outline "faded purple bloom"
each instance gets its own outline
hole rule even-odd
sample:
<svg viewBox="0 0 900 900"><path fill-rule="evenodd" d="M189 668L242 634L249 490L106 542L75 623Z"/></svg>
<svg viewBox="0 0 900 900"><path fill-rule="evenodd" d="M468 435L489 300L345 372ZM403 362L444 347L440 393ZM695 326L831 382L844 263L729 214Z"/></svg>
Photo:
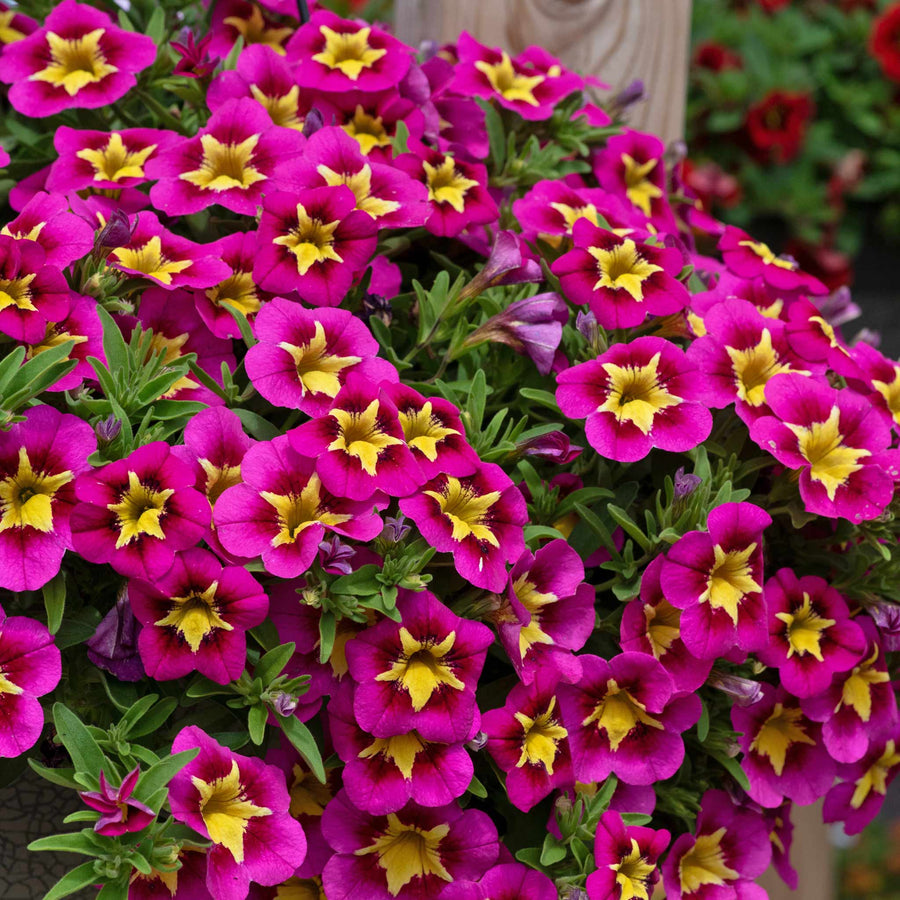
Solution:
<svg viewBox="0 0 900 900"><path fill-rule="evenodd" d="M274 697L273 706L276 712L281 716L285 717L293 715L298 705L298 699L286 693L281 692Z"/></svg>
<svg viewBox="0 0 900 900"><path fill-rule="evenodd" d="M610 105L617 115L624 113L628 108L641 101L647 98L644 81L641 79L635 79L611 99Z"/></svg>
<svg viewBox="0 0 900 900"><path fill-rule="evenodd" d="M127 590L123 589L120 593L116 603L99 624L93 636L86 642L88 657L93 664L109 672L121 681L136 682L145 677L146 673L138 652L138 639L141 629L141 625L134 615L128 600Z"/></svg>
<svg viewBox="0 0 900 900"><path fill-rule="evenodd" d="M140 775L140 768L138 765L124 777L120 785L114 789L106 782L104 771L100 771L100 791L78 792L86 805L100 812L102 816L94 823L94 831L104 836L115 837L128 833L140 831L152 822L155 817L153 810L139 801L130 798Z"/></svg>
<svg viewBox="0 0 900 900"><path fill-rule="evenodd" d="M323 115L317 108L313 107L305 116L302 132L303 136L308 138L324 127L325 124Z"/></svg>
<svg viewBox="0 0 900 900"><path fill-rule="evenodd" d="M100 446L108 445L117 437L121 430L122 424L112 413L106 419L102 420L95 425L94 430Z"/></svg>
<svg viewBox="0 0 900 900"><path fill-rule="evenodd" d="M561 465L567 464L579 456L583 451L582 447L572 444L566 434L560 431L555 431L520 442L517 446L518 453L522 456L529 457L534 457Z"/></svg>
<svg viewBox="0 0 900 900"><path fill-rule="evenodd" d="M686 473L683 466L676 471L674 481L674 497L676 500L685 498L693 493L701 483L702 479L698 476L690 473Z"/></svg>
<svg viewBox="0 0 900 900"><path fill-rule="evenodd" d="M356 552L354 548L342 542L338 536L334 536L319 543L319 562L325 572L336 575L348 575L353 569L350 561Z"/></svg>
<svg viewBox="0 0 900 900"><path fill-rule="evenodd" d="M879 599L865 608L878 627L883 647L886 652L894 652L900 649L900 605L887 600Z"/></svg>
<svg viewBox="0 0 900 900"><path fill-rule="evenodd" d="M599 338L599 325L596 317L592 311L589 310L585 311L579 311L576 315L576 328L579 332L587 341L593 345L597 345Z"/></svg>
<svg viewBox="0 0 900 900"><path fill-rule="evenodd" d="M742 707L751 706L762 698L762 686L756 681L716 670L712 671L706 682L709 686L714 687L733 698L737 704Z"/></svg>
<svg viewBox="0 0 900 900"><path fill-rule="evenodd" d="M107 223L100 232L97 238L97 246L109 251L127 245L132 239L132 228L127 215L121 209L115 209L111 215Z"/></svg>
<svg viewBox="0 0 900 900"><path fill-rule="evenodd" d="M384 522L384 529L381 536L394 543L401 541L411 530L411 525L408 524L405 516L401 513L394 517L385 517Z"/></svg>
<svg viewBox="0 0 900 900"><path fill-rule="evenodd" d="M837 327L857 318L863 313L860 308L852 299L850 289L846 286L841 286L828 296L817 298L816 304L823 318L833 327Z"/></svg>

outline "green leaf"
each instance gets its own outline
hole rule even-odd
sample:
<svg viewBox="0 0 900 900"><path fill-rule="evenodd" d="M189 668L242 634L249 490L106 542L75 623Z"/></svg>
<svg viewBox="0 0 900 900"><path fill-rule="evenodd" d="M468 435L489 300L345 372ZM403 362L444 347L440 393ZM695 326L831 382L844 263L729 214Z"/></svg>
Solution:
<svg viewBox="0 0 900 900"><path fill-rule="evenodd" d="M736 759L727 756L723 753L710 751L710 755L714 757L729 773L745 791L750 791L750 783L747 775L738 763Z"/></svg>
<svg viewBox="0 0 900 900"><path fill-rule="evenodd" d="M236 408L231 410L237 415L246 431L252 436L258 440L263 441L271 441L280 434L279 429L261 416L249 410L242 408Z"/></svg>
<svg viewBox="0 0 900 900"><path fill-rule="evenodd" d="M131 727L139 722L143 716L154 704L159 696L155 694L149 694L140 698L129 707L120 719L119 727L125 734L130 733Z"/></svg>
<svg viewBox="0 0 900 900"><path fill-rule="evenodd" d="M540 854L540 861L542 865L549 867L563 860L567 855L567 850L566 846L561 844L552 834L546 834Z"/></svg>
<svg viewBox="0 0 900 900"><path fill-rule="evenodd" d="M173 755L164 757L141 774L134 792L135 798L145 802L149 801L160 789L166 787L172 778L176 774L199 754L201 748L192 748ZM153 807L158 812L159 807Z"/></svg>
<svg viewBox="0 0 900 900"><path fill-rule="evenodd" d="M502 120L495 107L485 99L475 98L477 102L484 112L486 129L488 134L490 147L490 157L495 173L501 172L505 166L507 143Z"/></svg>
<svg viewBox="0 0 900 900"><path fill-rule="evenodd" d="M701 699L702 708L700 717L697 723L697 735L700 742L703 743L706 739L708 735L710 726L710 720L708 707Z"/></svg>
<svg viewBox="0 0 900 900"><path fill-rule="evenodd" d="M268 708L262 704L258 704L250 707L248 715L248 730L251 740L255 745L259 746L263 743L265 736L266 723L268 718Z"/></svg>
<svg viewBox="0 0 900 900"><path fill-rule="evenodd" d="M238 326L242 338L248 349L256 344L257 340L253 334L252 329L247 318L242 311L228 302L223 302L222 306L234 319ZM238 37L238 42L242 42L242 38ZM235 48L239 45L236 43Z"/></svg>
<svg viewBox="0 0 900 900"><path fill-rule="evenodd" d="M652 816L646 814L632 813L624 813L622 816L623 824L630 826L642 826L652 822Z"/></svg>
<svg viewBox="0 0 900 900"><path fill-rule="evenodd" d="M0 362L0 397L4 394L7 386L21 366L26 354L25 348L21 346L17 346L7 355Z"/></svg>
<svg viewBox="0 0 900 900"><path fill-rule="evenodd" d="M152 38L157 45L161 44L165 35L165 10L161 5L157 5L154 9L146 28L146 35Z"/></svg>
<svg viewBox="0 0 900 900"><path fill-rule="evenodd" d="M37 774L46 780L59 786L80 791L81 787L74 779L75 770L71 768L49 768L42 765L30 757L27 761L32 770Z"/></svg>
<svg viewBox="0 0 900 900"><path fill-rule="evenodd" d="M131 358L128 347L119 327L113 318L99 303L96 308L103 328L103 336L102 341L108 372L128 372L131 368Z"/></svg>
<svg viewBox="0 0 900 900"><path fill-rule="evenodd" d="M642 550L647 551L652 544L644 533L628 515L626 511L615 505L609 504L606 508L608 513L625 532L640 546Z"/></svg>
<svg viewBox="0 0 900 900"><path fill-rule="evenodd" d="M178 706L178 700L174 698L163 698L154 709L141 717L140 721L130 728L128 732L128 738L137 738L158 731Z"/></svg>
<svg viewBox="0 0 900 900"><path fill-rule="evenodd" d="M337 594L343 594L359 596L380 593L382 584L375 578L379 571L379 567L373 564L368 564L347 575L341 576L329 585L329 592Z"/></svg>
<svg viewBox="0 0 900 900"><path fill-rule="evenodd" d="M395 127L395 134L392 140L392 150L394 156L409 152L409 148L408 144L410 133L406 123L402 120L398 120Z"/></svg>
<svg viewBox="0 0 900 900"><path fill-rule="evenodd" d="M486 374L483 369L478 369L472 380L467 408L468 417L472 431L476 432L481 429L486 404L487 390Z"/></svg>
<svg viewBox="0 0 900 900"><path fill-rule="evenodd" d="M102 769L110 776L112 769L109 760L105 757L93 736L77 716L61 703L54 703L52 713L58 736L72 758L76 772L81 772L97 777Z"/></svg>
<svg viewBox="0 0 900 900"><path fill-rule="evenodd" d="M532 868L540 870L542 869L540 860L541 856L541 849L534 847L527 847L516 852L515 857L516 859Z"/></svg>
<svg viewBox="0 0 900 900"><path fill-rule="evenodd" d="M480 780L474 775L467 789L467 792L477 797L484 799L488 796L486 789Z"/></svg>
<svg viewBox="0 0 900 900"><path fill-rule="evenodd" d="M294 716L283 717L278 715L279 722L285 735L307 763L310 769L319 781L324 784L326 780L325 770L321 755L312 734L305 724Z"/></svg>
<svg viewBox="0 0 900 900"><path fill-rule="evenodd" d="M333 613L329 611L323 611L320 617L319 626L320 639L319 660L321 664L327 663L333 650L336 636L336 619Z"/></svg>
<svg viewBox="0 0 900 900"><path fill-rule="evenodd" d="M259 678L264 685L268 685L280 674L295 651L296 647L295 643L289 642L269 651L262 656L254 668L254 676Z"/></svg>
<svg viewBox="0 0 900 900"><path fill-rule="evenodd" d="M63 824L69 824L87 821L91 821L92 822L98 820L100 815L97 811L91 810L78 810L66 816L63 820Z"/></svg>
<svg viewBox="0 0 900 900"><path fill-rule="evenodd" d="M91 830L85 830L74 833L53 835L37 839L28 844L27 849L31 851L46 851L76 853L93 856L98 852L98 839Z"/></svg>
<svg viewBox="0 0 900 900"><path fill-rule="evenodd" d="M99 880L92 860L84 863L73 869L60 879L48 893L44 895L43 900L59 900L78 891L96 884Z"/></svg>
<svg viewBox="0 0 900 900"><path fill-rule="evenodd" d="M95 900L127 900L129 892L129 883L127 879L124 881L106 883L96 897ZM133 861L136 855L132 855Z"/></svg>
<svg viewBox="0 0 900 900"><path fill-rule="evenodd" d="M524 387L519 389L519 394L523 397L549 409L560 415L560 411L554 394L548 391Z"/></svg>
<svg viewBox="0 0 900 900"><path fill-rule="evenodd" d="M66 590L65 573L61 570L55 577L42 588L43 597L47 616L48 629L51 635L55 635L61 625L64 613L66 597Z"/></svg>

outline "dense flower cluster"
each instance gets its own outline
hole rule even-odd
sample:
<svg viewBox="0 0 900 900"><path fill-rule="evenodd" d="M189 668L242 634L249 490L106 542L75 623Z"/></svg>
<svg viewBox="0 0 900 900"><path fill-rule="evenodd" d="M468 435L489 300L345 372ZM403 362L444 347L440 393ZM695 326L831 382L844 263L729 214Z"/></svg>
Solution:
<svg viewBox="0 0 900 900"><path fill-rule="evenodd" d="M41 23L3 11L0 71L16 114L12 165L29 162L29 135L55 132L52 160L16 181L0 243L0 588L0 756L45 755L40 771L80 792L84 830L35 844L95 857L69 875L71 890L102 882L104 898L317 898L382 900L551 900L571 888L595 900L647 900L660 883L671 900L763 896L753 881L772 863L790 884L790 806L824 800L824 817L855 833L875 816L900 765L898 710L890 673L900 642L895 484L900 478L900 366L871 347L842 339L827 286L744 231L718 222L688 193L657 138L625 128L588 97L593 84L535 46L514 57L463 34L456 45L414 53L382 26L279 0L216 0L208 28L175 35L164 7L111 17L91 6L65 0Z"/></svg>

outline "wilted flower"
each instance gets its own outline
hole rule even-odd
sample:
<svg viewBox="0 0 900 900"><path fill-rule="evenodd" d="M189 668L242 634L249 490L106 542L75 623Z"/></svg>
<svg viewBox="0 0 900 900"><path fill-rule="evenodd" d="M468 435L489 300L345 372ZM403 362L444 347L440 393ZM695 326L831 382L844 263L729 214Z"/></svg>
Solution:
<svg viewBox="0 0 900 900"><path fill-rule="evenodd" d="M86 641L88 658L97 666L111 673L119 680L135 682L145 677L146 673L138 651L138 640L141 629L141 624L132 611L127 590L122 588L115 604L101 621L92 637Z"/></svg>
<svg viewBox="0 0 900 900"><path fill-rule="evenodd" d="M131 797L140 776L140 769L138 765L124 777L118 787L114 788L106 782L105 773L101 770L99 777L100 791L83 791L78 794L88 806L102 814L94 824L94 831L104 836L115 837L125 834L142 830L154 820L156 814L145 804Z"/></svg>

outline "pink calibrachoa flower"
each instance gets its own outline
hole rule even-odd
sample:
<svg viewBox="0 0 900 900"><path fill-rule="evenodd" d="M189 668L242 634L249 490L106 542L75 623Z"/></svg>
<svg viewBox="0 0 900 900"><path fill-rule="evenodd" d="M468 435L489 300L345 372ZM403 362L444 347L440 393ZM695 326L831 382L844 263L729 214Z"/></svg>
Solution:
<svg viewBox="0 0 900 900"><path fill-rule="evenodd" d="M153 63L157 50L152 38L116 27L109 16L94 7L71 0L63 0L50 13L43 26L22 40L7 46L0 58L0 81L10 84L9 99L14 108L25 116L39 118L72 108L96 108L109 105L123 96L136 84L135 74Z"/></svg>
<svg viewBox="0 0 900 900"><path fill-rule="evenodd" d="M0 53L6 46L22 40L40 27L39 23L29 16L23 14L15 7L11 7L5 3L0 3Z"/></svg>
<svg viewBox="0 0 900 900"><path fill-rule="evenodd" d="M497 766L506 773L506 790L510 803L525 813L556 788L564 790L573 786L575 779L573 775L567 728L563 726L556 689L560 680L551 662L537 674L531 685L516 684L509 693L504 707L485 712L482 717L482 729L487 735L487 749Z"/></svg>
<svg viewBox="0 0 900 900"><path fill-rule="evenodd" d="M358 808L374 815L385 815L399 810L409 801L425 807L443 806L461 797L471 782L474 771L472 760L462 743L445 743L426 740L415 730L402 734L379 738L371 736L358 726L354 715L352 685L347 685L333 696L328 707L329 728L336 752L345 763L341 778L349 800Z"/></svg>
<svg viewBox="0 0 900 900"><path fill-rule="evenodd" d="M140 769L138 765L124 777L118 787L114 788L108 784L102 769L99 778L99 791L83 791L78 793L86 805L102 814L94 824L94 831L104 836L115 837L142 830L156 819L155 813L145 804L131 797L140 775Z"/></svg>
<svg viewBox="0 0 900 900"><path fill-rule="evenodd" d="M696 695L675 692L672 680L658 661L642 653L625 652L607 661L592 655L581 655L583 677L576 685L561 685L559 693L563 722L568 731L575 777L580 782L603 781L611 772L627 784L646 785L669 778L680 766L684 756L684 745L680 734L695 723L700 716L701 705Z"/></svg>
<svg viewBox="0 0 900 900"><path fill-rule="evenodd" d="M891 431L881 410L864 397L848 389L837 390L798 373L773 376L766 389L766 401L773 415L760 417L750 427L751 438L784 465L800 471L799 483L800 493L807 511L832 518L843 517L855 522L876 518L891 501L900 464L897 452L889 450Z"/></svg>
<svg viewBox="0 0 900 900"><path fill-rule="evenodd" d="M266 112L252 99L229 100L217 110L196 136L184 139L159 154L146 165L147 176L158 181L150 190L150 198L156 208L171 216L193 214L214 204L236 213L254 216L263 195L286 187L291 182L296 163L304 150L305 140L298 132L274 126Z"/></svg>
<svg viewBox="0 0 900 900"><path fill-rule="evenodd" d="M434 900L447 884L457 881L477 881L498 861L499 849L496 828L485 813L453 804L437 808L422 808L411 802L397 812L377 817L356 809L342 790L325 809L322 822L323 833L335 852L325 867L322 878L324 893L331 900Z"/></svg>
<svg viewBox="0 0 900 900"><path fill-rule="evenodd" d="M230 487L219 496L214 509L214 522L218 538L227 552L242 557L261 556L267 571L282 578L291 578L306 572L315 557L326 530L364 541L372 540L382 529L382 522L373 509L373 502L349 500L344 494L334 495L324 488L315 463L293 451L287 436L279 436L269 443L259 443L248 450L241 463L242 483Z"/></svg>
<svg viewBox="0 0 900 900"><path fill-rule="evenodd" d="M338 108L337 120L346 133L355 139L362 152L370 159L387 163L393 158L392 139L396 132L398 122L402 121L409 131L412 140L422 140L426 126L426 120L422 109L409 99L392 91L383 93L367 94L354 93L345 95L337 94L327 95L327 100L333 102ZM326 95L317 95L315 102L318 109L327 109L327 105L322 102ZM476 108L476 114L482 117L481 129L484 129L482 112Z"/></svg>
<svg viewBox="0 0 900 900"><path fill-rule="evenodd" d="M692 655L686 648L681 631L682 613L665 599L660 580L665 558L661 553L646 567L641 580L640 595L625 606L620 626L620 645L623 651L634 651L650 654L660 662L672 679L676 690L683 691L695 691L706 681L713 664L713 659L700 659Z"/></svg>
<svg viewBox="0 0 900 900"><path fill-rule="evenodd" d="M824 822L842 822L846 833L851 835L860 833L876 816L884 803L888 787L900 771L900 733L895 726L888 738L873 743L863 758L851 764L841 766L838 771L839 783L830 789L825 799L822 813Z"/></svg>
<svg viewBox="0 0 900 900"><path fill-rule="evenodd" d="M640 325L648 315L665 316L678 312L686 307L691 295L677 277L683 267L683 258L678 250L653 244L606 230L583 217L574 222L572 229L574 247L550 265L552 272L559 277L563 291L573 303L588 305L604 328L626 328Z"/></svg>
<svg viewBox="0 0 900 900"><path fill-rule="evenodd" d="M417 593L400 589L397 602L402 622L386 619L360 633L345 646L350 674L357 685L354 698L354 710L359 726L376 737L389 738L415 731L426 741L456 742L471 739L478 727L475 688L493 637L487 626L458 617L428 591Z"/></svg>
<svg viewBox="0 0 900 900"><path fill-rule="evenodd" d="M527 520L526 504L519 490L498 465L483 463L473 474L459 478L451 475L439 475L427 483L417 495L400 500L401 512L414 521L424 539L439 552L452 552L458 574L474 585L492 591L501 591L507 583L506 564L517 560L524 550L523 527Z"/></svg>
<svg viewBox="0 0 900 900"><path fill-rule="evenodd" d="M821 313L819 309L804 297L799 297L791 302L786 311L787 315L786 335L792 351L801 359L825 365L848 378L859 378L864 367L861 362L866 358L865 350L871 350L876 359L882 355L866 344L858 345L851 350L833 324ZM889 363L890 380L895 376ZM865 348L861 354L860 348Z"/></svg>
<svg viewBox="0 0 900 900"><path fill-rule="evenodd" d="M425 187L417 180L393 166L372 161L363 154L357 141L340 126L325 126L310 137L296 176L296 186L308 188L344 185L352 191L356 199L356 208L365 212L382 228L412 227L424 224L431 212Z"/></svg>
<svg viewBox="0 0 900 900"><path fill-rule="evenodd" d="M528 686L543 667L550 667L563 681L576 682L581 674L580 664L572 652L581 649L593 631L595 618L595 589L584 581L584 566L578 553L565 540L552 540L533 554L527 550L519 557L509 575L509 582L499 609L493 616L501 642L520 679Z"/></svg>
<svg viewBox="0 0 900 900"><path fill-rule="evenodd" d="M657 830L640 826L625 826L619 812L609 811L602 815L598 823L594 843L594 856L597 869L587 877L586 888L589 900L630 900L634 898L649 897L660 878L660 872L657 865L660 856L670 842L670 833L664 829Z"/></svg>
<svg viewBox="0 0 900 900"><path fill-rule="evenodd" d="M778 668L781 685L796 697L811 697L824 691L831 683L835 673L848 671L861 661L866 645L866 638L861 628L852 620L845 598L821 577L809 575L798 578L790 569L782 568L765 583L764 595L768 618L769 640L767 645L758 649L755 654L767 666Z"/></svg>
<svg viewBox="0 0 900 900"><path fill-rule="evenodd" d="M284 42L293 34L293 28L263 13L261 6L249 0L224 0L214 4L209 34L210 40L206 48L210 54L222 58L226 57L239 37L242 38L245 46L260 45L280 56L285 54Z"/></svg>
<svg viewBox="0 0 900 900"><path fill-rule="evenodd" d="M663 338L645 336L627 344L615 344L597 358L571 367L558 375L557 401L564 415L575 418L587 417L586 436L592 447L605 458L625 462L632 462L644 458L653 447L674 452L686 452L701 443L708 437L712 427L712 416L704 404L706 390L694 367L679 347Z"/></svg>
<svg viewBox="0 0 900 900"><path fill-rule="evenodd" d="M328 412L292 430L288 436L296 453L316 460L316 468L325 487L335 495L361 501L372 497L378 490L389 496L407 497L419 488L423 478L405 441L397 410L385 393L360 374L351 373L330 405Z"/></svg>
<svg viewBox="0 0 900 900"><path fill-rule="evenodd" d="M479 457L467 442L459 411L454 405L445 400L435 397L427 398L408 386L398 382L380 386L383 392L396 406L405 441L420 469L423 481L432 479L442 473L458 477L472 474L480 462Z"/></svg>
<svg viewBox="0 0 900 900"><path fill-rule="evenodd" d="M44 726L44 712L38 698L55 689L61 677L61 657L52 637L44 624L29 618L16 616L8 618L0 607L0 757L9 758L20 756L38 741Z"/></svg>
<svg viewBox="0 0 900 900"><path fill-rule="evenodd" d="M412 152L394 157L393 165L424 184L428 190L428 199L431 205L431 214L425 223L426 229L437 236L453 238L470 226L494 223L499 215L498 208L488 190L487 167L427 147L423 144L410 141Z"/></svg>
<svg viewBox="0 0 900 900"><path fill-rule="evenodd" d="M112 191L135 187L147 181L146 166L157 154L179 140L178 135L169 131L143 128L127 129L109 132L76 130L62 125L55 131L54 144L58 157L51 166L46 181L47 191L64 193L88 189Z"/></svg>
<svg viewBox="0 0 900 900"><path fill-rule="evenodd" d="M767 384L774 375L791 372L807 375L823 373L824 365L802 361L791 351L785 331L785 323L762 314L756 306L744 299L730 298L715 305L702 315L706 334L693 342L687 350L688 357L703 374L708 386L710 405L720 409L734 403L737 414L747 424L769 411L765 401Z"/></svg>
<svg viewBox="0 0 900 900"><path fill-rule="evenodd" d="M261 395L277 406L299 409L311 416L327 415L349 374L353 372L373 383L397 380L396 370L390 363L377 357L379 346L363 322L346 310L324 308L309 310L294 302L278 297L266 304L254 321L254 333L259 342L248 350L245 361L248 376Z"/></svg>
<svg viewBox="0 0 900 900"><path fill-rule="evenodd" d="M369 93L396 89L408 71L413 57L412 49L382 29L359 20L344 20L328 10L319 10L293 34L286 47L287 60L292 64L298 82L319 92L340 94L348 92Z"/></svg>
<svg viewBox="0 0 900 900"><path fill-rule="evenodd" d="M265 197L257 235L258 245L252 276L261 288L274 292L298 291L303 300L313 306L338 306L356 277L362 273L375 251L377 224L370 215L356 208L356 197L347 186L339 185L291 192L276 192Z"/></svg>
<svg viewBox="0 0 900 900"><path fill-rule="evenodd" d="M849 673L839 673L823 693L802 700L802 708L807 717L822 724L822 736L829 754L839 762L854 763L864 755L871 744L884 739L896 726L898 719L898 705L886 664L884 648L877 628L867 617L861 616L854 621L862 628L866 638L866 647L861 658Z"/></svg>
<svg viewBox="0 0 900 900"><path fill-rule="evenodd" d="M195 479L191 469L177 458L166 442L158 441L138 448L127 457L80 476L75 483L75 493L79 501L71 517L72 541L75 551L90 563L109 563L122 575L154 581L170 568L177 552L192 546L205 536L209 528L209 509L207 499L193 487Z"/></svg>
<svg viewBox="0 0 900 900"><path fill-rule="evenodd" d="M547 875L521 863L508 862L499 864L488 870L477 882L458 880L447 886L440 895L441 900L557 900L558 892L554 883Z"/></svg>
<svg viewBox="0 0 900 900"><path fill-rule="evenodd" d="M196 670L221 685L240 678L246 662L246 631L262 622L268 610L268 599L259 583L241 566L223 566L213 553L200 548L191 548L176 555L172 567L152 584L138 579L129 581L128 596L134 613L143 626L138 642L141 659L148 675L159 681L176 679Z"/></svg>
<svg viewBox="0 0 900 900"><path fill-rule="evenodd" d="M787 798L801 805L808 805L825 794L833 782L837 764L825 748L821 734L821 726L805 716L797 700L789 695L784 688L762 684L763 698L749 707L733 706L731 716L733 726L739 734L739 743L744 754L740 763L750 782L748 793L753 800L765 807L778 807Z"/></svg>
<svg viewBox="0 0 900 900"><path fill-rule="evenodd" d="M155 214L143 211L137 217L130 241L127 245L112 250L108 259L109 265L128 274L143 278L168 290L185 287L200 288L211 287L229 276L232 272L227 264L209 254L209 245L196 244L165 229Z"/></svg>
<svg viewBox="0 0 900 900"><path fill-rule="evenodd" d="M0 234L19 239L33 241L40 245L46 254L45 263L50 266L64 268L74 261L81 258L91 251L94 243L94 232L90 225L80 217L70 212L68 200L59 194L50 194L38 191L24 206L17 217L0 229Z"/></svg>
<svg viewBox="0 0 900 900"><path fill-rule="evenodd" d="M180 41L171 41L171 47L178 54L179 58L173 70L173 75L196 79L210 79L222 58L216 56L210 56L209 49L212 39L212 34L206 34L198 42L190 29L184 28L179 34Z"/></svg>
<svg viewBox="0 0 900 900"><path fill-rule="evenodd" d="M734 647L750 652L766 646L768 637L763 590L763 532L771 523L771 517L761 508L749 503L727 503L710 510L707 521L707 532L692 531L681 537L669 550L659 576L665 598L676 608L681 610L680 635L688 651L700 659L711 659L725 654Z"/></svg>
<svg viewBox="0 0 900 900"><path fill-rule="evenodd" d="M237 754L221 745L195 725L181 730L172 744L173 754L199 746L200 754L175 775L169 786L169 799L173 816L213 842L207 856L206 886L214 896L223 900L243 900L247 895L251 881L265 885L277 884L289 877L303 861L308 847L302 827L289 814L290 799L282 771L257 759Z"/></svg>
<svg viewBox="0 0 900 900"><path fill-rule="evenodd" d="M695 835L683 834L675 841L662 867L666 896L670 900L722 900L733 897L737 900L759 900L764 894L752 883L770 864L772 853L764 818L748 808L736 806L724 791L709 790L703 795Z"/></svg>
<svg viewBox="0 0 900 900"><path fill-rule="evenodd" d="M514 59L498 48L489 48L477 42L469 33L464 31L456 42L459 62L455 68L451 89L454 93L465 96L475 96L493 100L527 120L535 121L549 119L556 105L562 98L584 87L584 78L560 66L559 61L540 47L530 46Z"/></svg>
<svg viewBox="0 0 900 900"><path fill-rule="evenodd" d="M64 320L70 306L69 287L59 267L46 264L46 253L38 243L0 234L0 334L29 343L36 343L44 337L48 323Z"/></svg>
<svg viewBox="0 0 900 900"><path fill-rule="evenodd" d="M96 438L90 426L82 420L45 405L41 405L25 410L25 420L0 433L0 587L13 591L37 590L58 573L65 550L73 548L69 518L75 505L74 479L90 469L87 459L96 449Z"/></svg>
<svg viewBox="0 0 900 900"><path fill-rule="evenodd" d="M801 271L795 260L778 256L764 243L755 241L745 232L733 226L727 226L718 246L725 264L729 270L740 277L750 279L761 276L769 286L784 291L801 291L808 294L823 295L828 293L827 287L814 277Z"/></svg>
<svg viewBox="0 0 900 900"><path fill-rule="evenodd" d="M887 358L876 349L863 342L859 342L853 347L852 355L864 383L870 390L868 397L890 417L891 424L895 431L900 431L900 364Z"/></svg>

